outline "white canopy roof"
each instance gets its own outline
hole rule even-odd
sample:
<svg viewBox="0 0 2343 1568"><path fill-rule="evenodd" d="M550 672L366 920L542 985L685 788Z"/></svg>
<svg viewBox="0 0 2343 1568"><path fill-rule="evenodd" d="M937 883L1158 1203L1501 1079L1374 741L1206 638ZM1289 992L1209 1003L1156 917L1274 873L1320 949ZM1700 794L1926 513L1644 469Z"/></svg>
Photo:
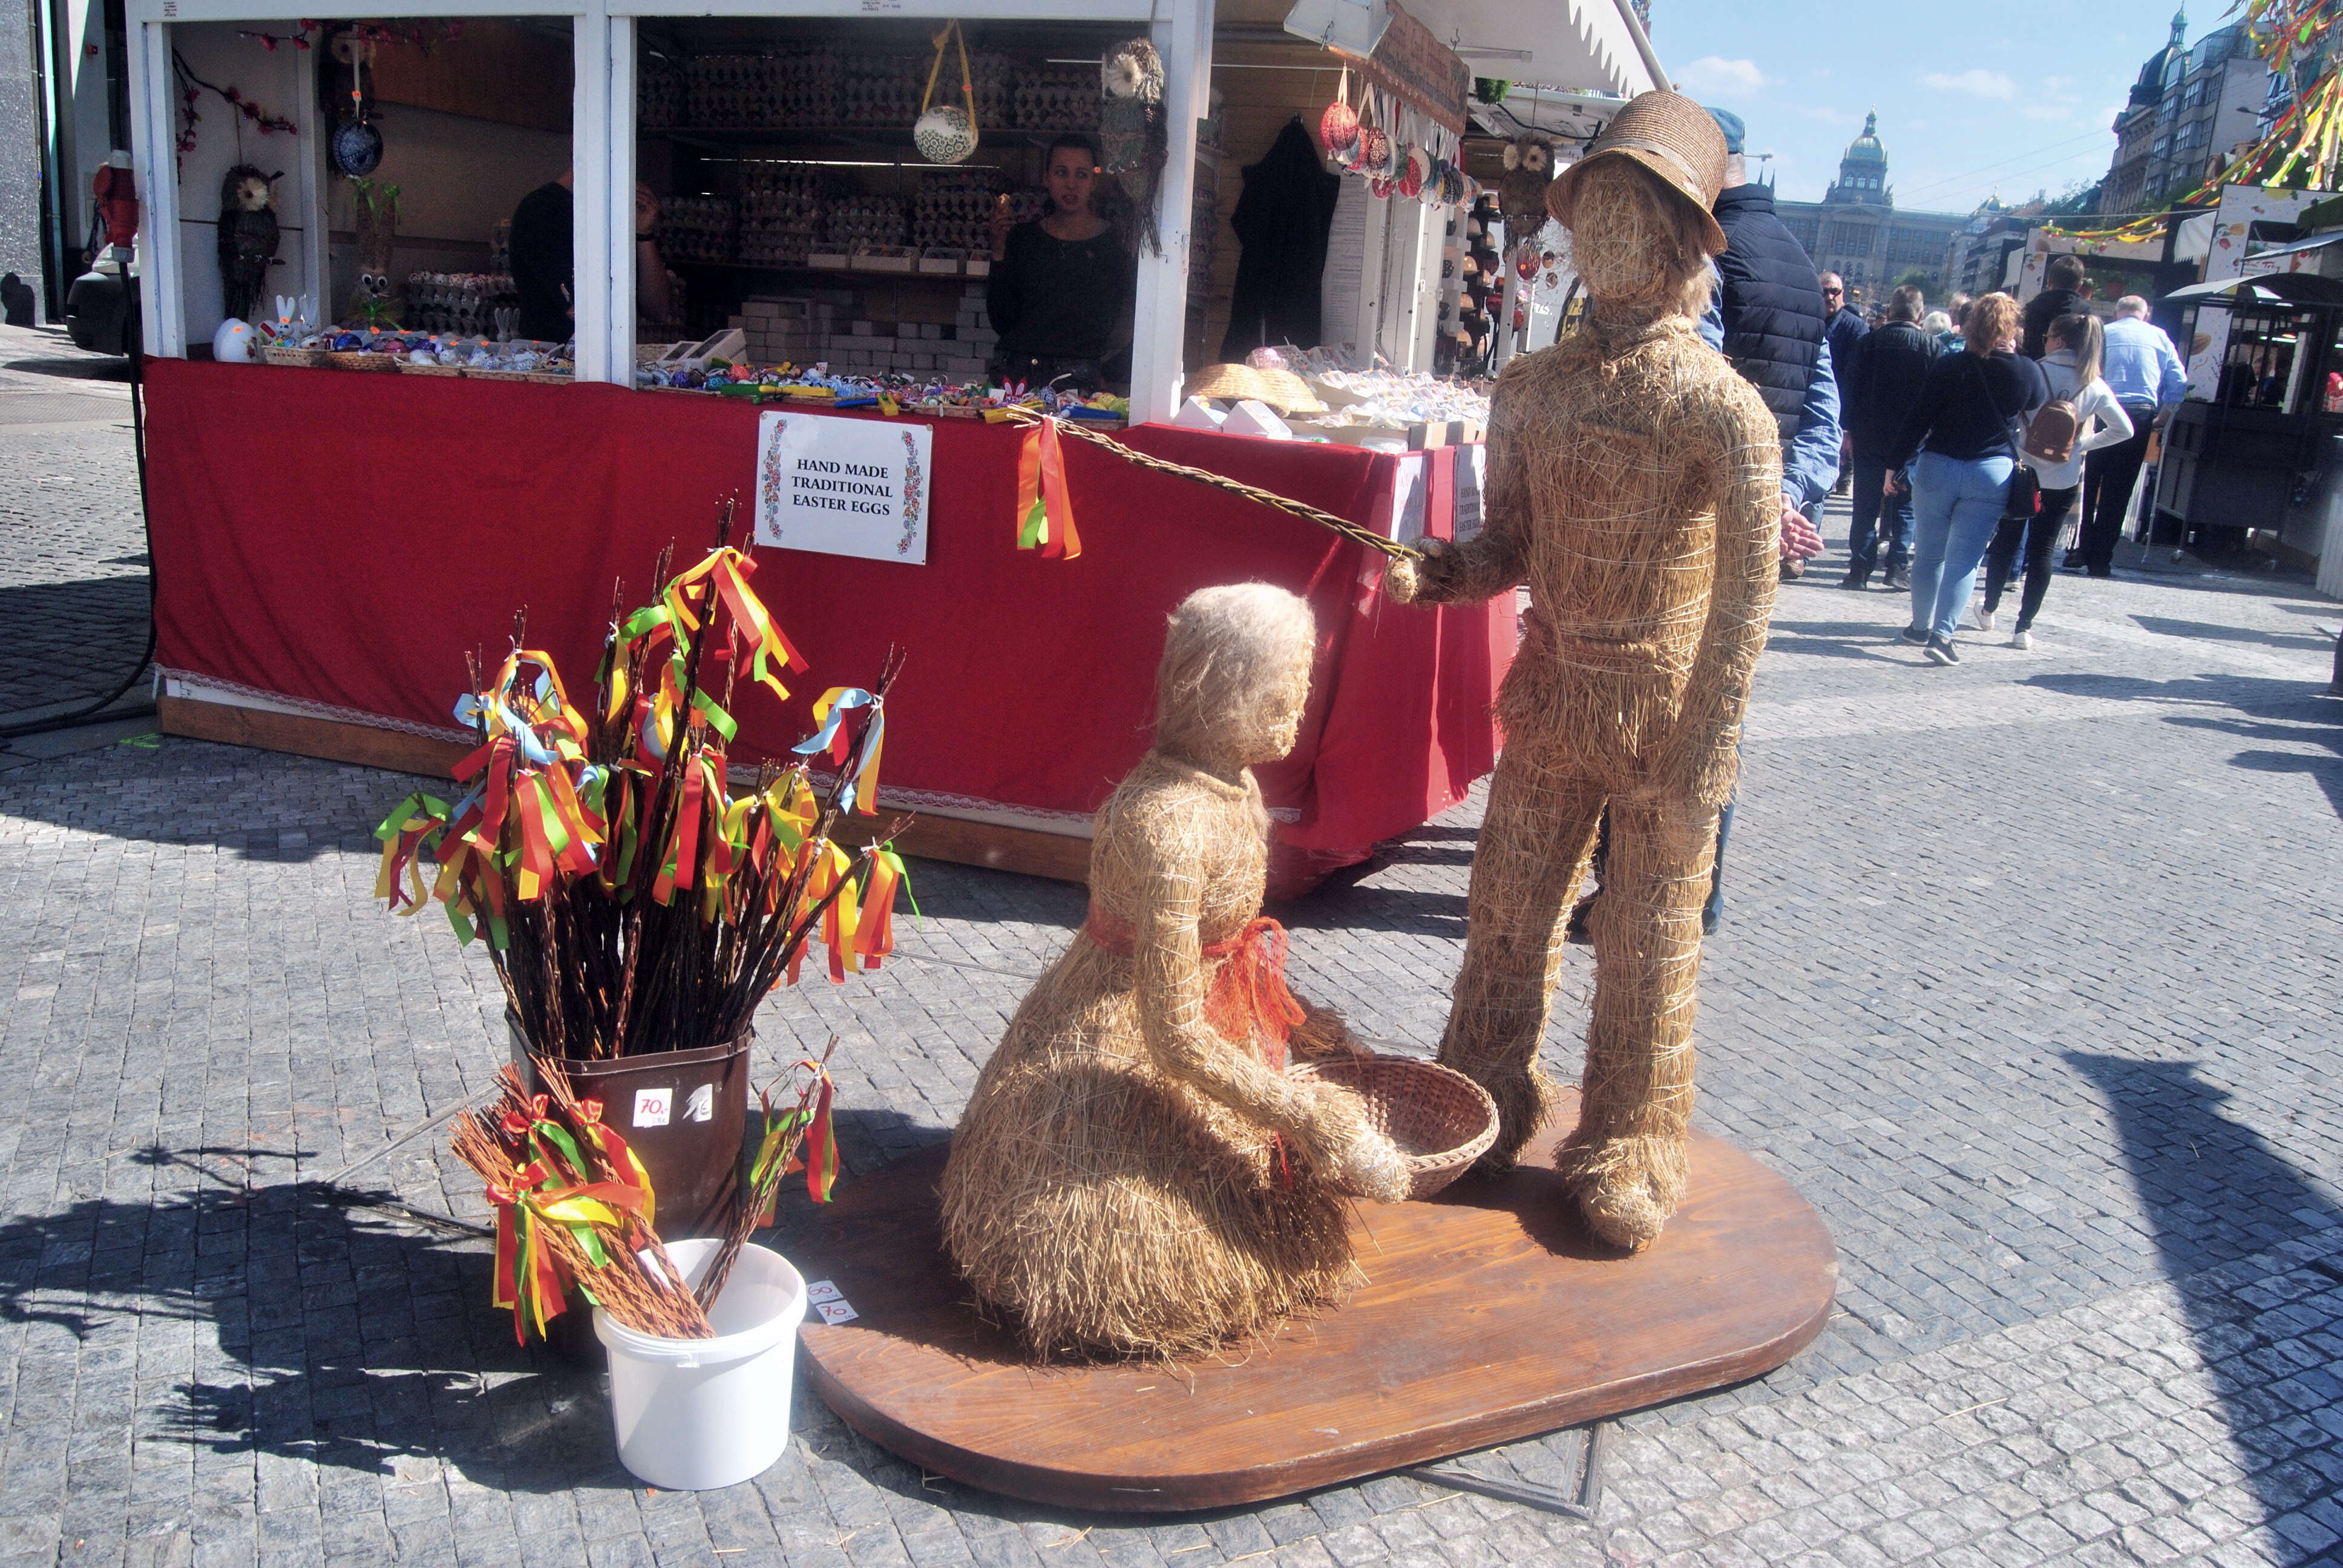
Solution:
<svg viewBox="0 0 2343 1568"><path fill-rule="evenodd" d="M1590 90L1628 97L1669 85L1666 74L1625 0L1404 0L1409 12L1459 54L1476 75L1566 89Z"/></svg>

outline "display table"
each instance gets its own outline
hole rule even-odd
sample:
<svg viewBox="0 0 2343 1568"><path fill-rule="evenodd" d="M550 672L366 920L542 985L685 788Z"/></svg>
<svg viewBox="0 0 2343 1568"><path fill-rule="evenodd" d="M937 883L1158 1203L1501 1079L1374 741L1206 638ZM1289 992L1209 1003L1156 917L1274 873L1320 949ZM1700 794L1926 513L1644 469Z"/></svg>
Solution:
<svg viewBox="0 0 2343 1568"><path fill-rule="evenodd" d="M1469 1173L1432 1201L1357 1207L1354 1250L1366 1281L1342 1308L1297 1321L1267 1340L1172 1368L1151 1362L1032 1366L1005 1326L982 1321L939 1240L937 1188L946 1149L918 1152L844 1187L789 1251L808 1280L830 1282L858 1316L837 1324L811 1319L799 1331L812 1386L853 1429L914 1464L978 1487L1055 1506L1119 1513L1175 1511L1246 1504L1578 1424L1755 1377L1784 1363L1814 1339L1829 1317L1836 1282L1836 1252L1824 1221L1787 1182L1753 1158L1710 1136L1694 1135L1689 1193L1656 1243L1632 1256L1591 1237L1551 1165L1551 1150L1577 1117L1577 1093L1565 1090L1528 1163L1500 1177Z"/></svg>
<svg viewBox="0 0 2343 1568"><path fill-rule="evenodd" d="M758 410L709 397L155 359L146 372L157 631L166 730L420 770L444 771L464 745L447 713L467 685L465 649L500 658L523 606L530 645L552 653L574 695L589 689L619 580L628 605L647 600L655 556L672 540L679 566L712 544L717 503L737 491L749 529ZM739 697L738 757L775 756L810 728L805 704L827 688L874 679L891 644L909 656L890 707L882 799L922 816L916 852L1080 878L1090 816L1146 748L1164 618L1185 595L1209 584L1260 579L1306 595L1318 616L1321 652L1300 742L1289 759L1261 771L1288 870L1336 865L1453 806L1494 760L1493 700L1516 641L1513 596L1460 610L1391 606L1380 594L1380 556L1275 510L1068 441L1068 468L1084 553L1066 562L1014 548L1015 427L938 419L926 566L760 550L757 588L810 664L788 703ZM1411 484L1431 497L1425 530L1446 533L1439 500L1453 453L1386 454L1149 427L1131 434L1134 447L1242 479L1383 531Z"/></svg>

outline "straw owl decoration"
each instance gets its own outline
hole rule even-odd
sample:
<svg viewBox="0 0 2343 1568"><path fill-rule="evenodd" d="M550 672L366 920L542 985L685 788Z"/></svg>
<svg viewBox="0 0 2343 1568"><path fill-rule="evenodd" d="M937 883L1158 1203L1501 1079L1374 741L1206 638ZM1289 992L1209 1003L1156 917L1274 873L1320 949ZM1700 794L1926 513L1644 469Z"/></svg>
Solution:
<svg viewBox="0 0 2343 1568"><path fill-rule="evenodd" d="M224 316L248 322L256 314L265 295L267 271L275 262L280 238L279 221L273 208L273 180L281 175L267 175L250 165L239 164L229 169L223 180L221 207L216 242L223 287Z"/></svg>
<svg viewBox="0 0 2343 1568"><path fill-rule="evenodd" d="M1503 151L1504 171L1497 188L1501 213L1510 236L1520 241L1542 229L1548 217L1544 196L1554 176L1552 146L1543 138L1526 135L1514 138Z"/></svg>
<svg viewBox="0 0 2343 1568"><path fill-rule="evenodd" d="M1105 173L1116 180L1131 210L1124 223L1135 232L1125 238L1143 241L1151 252L1161 254L1155 212L1158 186L1168 155L1164 68L1159 54L1148 40L1141 36L1119 43L1105 51L1101 65L1101 143Z"/></svg>

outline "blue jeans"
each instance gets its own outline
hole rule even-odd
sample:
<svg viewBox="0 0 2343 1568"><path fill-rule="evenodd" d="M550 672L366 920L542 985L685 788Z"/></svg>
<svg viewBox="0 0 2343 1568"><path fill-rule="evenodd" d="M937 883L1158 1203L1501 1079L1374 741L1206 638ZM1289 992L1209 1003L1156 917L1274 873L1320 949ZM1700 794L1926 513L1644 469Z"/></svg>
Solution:
<svg viewBox="0 0 2343 1568"><path fill-rule="evenodd" d="M1911 467L1915 529L1912 577L1912 625L1948 640L1967 608L1980 565L1997 528L2006 501L2013 463L2007 456L1965 460L1923 451Z"/></svg>
<svg viewBox="0 0 2343 1568"><path fill-rule="evenodd" d="M1885 572L1892 577L1909 564L1914 523L1911 494L1907 488L1890 498L1881 495L1887 467L1882 457L1856 450L1851 463L1850 577L1866 580L1880 563L1879 556L1884 546Z"/></svg>

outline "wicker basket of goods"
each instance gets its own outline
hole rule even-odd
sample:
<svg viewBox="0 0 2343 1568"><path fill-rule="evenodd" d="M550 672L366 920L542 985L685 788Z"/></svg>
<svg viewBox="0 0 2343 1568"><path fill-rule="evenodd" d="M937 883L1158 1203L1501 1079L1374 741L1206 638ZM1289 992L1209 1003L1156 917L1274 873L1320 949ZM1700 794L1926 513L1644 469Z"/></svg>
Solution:
<svg viewBox="0 0 2343 1568"><path fill-rule="evenodd" d="M1403 1056L1373 1055L1351 1058L1335 1057L1300 1063L1290 1069L1290 1078L1327 1080L1353 1091L1364 1101L1372 1126L1397 1144L1410 1172L1409 1199L1423 1200L1436 1194L1470 1167L1492 1144L1499 1123L1495 1105L1486 1091L1468 1077L1429 1061Z"/></svg>
<svg viewBox="0 0 2343 1568"><path fill-rule="evenodd" d="M335 367L348 370L377 371L397 371L401 364L401 357L393 353L357 350L330 352L326 356L327 363Z"/></svg>

